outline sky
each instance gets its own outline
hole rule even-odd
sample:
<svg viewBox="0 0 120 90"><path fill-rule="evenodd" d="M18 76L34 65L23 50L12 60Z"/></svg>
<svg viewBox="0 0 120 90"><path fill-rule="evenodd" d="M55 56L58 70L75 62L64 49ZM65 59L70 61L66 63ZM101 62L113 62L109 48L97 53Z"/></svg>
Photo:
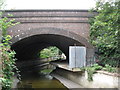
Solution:
<svg viewBox="0 0 120 90"><path fill-rule="evenodd" d="M95 6L95 4L96 0L6 0L6 4L5 9L90 9Z"/></svg>

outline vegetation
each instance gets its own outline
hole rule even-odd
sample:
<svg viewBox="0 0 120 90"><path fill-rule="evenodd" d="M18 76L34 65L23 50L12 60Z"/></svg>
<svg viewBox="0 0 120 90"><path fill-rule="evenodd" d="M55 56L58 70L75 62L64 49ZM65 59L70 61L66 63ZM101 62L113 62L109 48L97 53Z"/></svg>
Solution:
<svg viewBox="0 0 120 90"><path fill-rule="evenodd" d="M114 2L107 2L99 1L96 3L96 7L91 11L97 11L98 14L93 18L90 19L91 28L90 35L90 41L97 50L96 54L97 58L96 59L98 60L98 64L95 64L89 67L85 67L84 70L86 70L88 74L88 81L92 81L93 79L92 77L94 73L98 70L102 70L114 73L118 71L117 70L115 67L118 67L120 63L120 59L119 61L120 55L120 37L120 1Z"/></svg>
<svg viewBox="0 0 120 90"><path fill-rule="evenodd" d="M119 0L116 2L110 2L112 0L109 0L109 2L107 2L98 1L95 8L93 10L97 11L98 13L98 15L91 19L91 23L89 24L91 24L90 39L91 37L90 42L97 48L97 52L96 53L98 57L97 57L99 61L99 63L103 65L104 67L106 63L107 64L113 67L118 67L119 63L120 65L120 59L119 61L120 57L120 2Z"/></svg>
<svg viewBox="0 0 120 90"><path fill-rule="evenodd" d="M93 74L97 72L95 71L101 70L113 73L116 73L117 72L117 68L111 67L110 65L106 64L104 67L97 64L95 64L93 65L88 67L80 68L84 71L87 71L88 77L88 81L93 81Z"/></svg>
<svg viewBox="0 0 120 90"><path fill-rule="evenodd" d="M45 58L54 57L58 56L60 51L57 47L53 46L54 47L50 47L43 49L40 53L40 58Z"/></svg>
<svg viewBox="0 0 120 90"><path fill-rule="evenodd" d="M10 47L11 42L9 41L13 38L9 35L8 36L7 28L8 28L17 24L19 23L13 23L14 20L10 20L10 22L7 17L3 17L5 18L1 18L0 21L0 26L2 34L1 38L0 49L1 57L0 55L0 60L2 63L2 77L0 77L0 80L2 80L2 90L11 90L13 81L12 80L14 74L13 70L15 69L18 74L19 72L15 64L16 59L15 58L15 51L11 50L11 45ZM5 3L1 2L0 1L0 5L2 5ZM1 15L2 17L2 13L1 11ZM18 75L20 76L19 73Z"/></svg>
<svg viewBox="0 0 120 90"><path fill-rule="evenodd" d="M5 90L9 90L11 88L12 84L12 78L14 74L13 69L14 68L16 68L15 63L15 59L14 58L15 52L11 50L9 44L10 42L8 41L12 38L8 35L6 35L5 37L4 35L4 40L2 40L1 48L0 48L2 52L1 53L2 67L2 72L3 76L2 83L2 89Z"/></svg>
<svg viewBox="0 0 120 90"><path fill-rule="evenodd" d="M88 81L93 81L93 75L97 70L101 70L102 68L103 67L97 64L94 64L94 65L90 67L86 67L85 70L87 71L88 77Z"/></svg>
<svg viewBox="0 0 120 90"><path fill-rule="evenodd" d="M15 64L16 59L15 58L15 51L11 50L11 45L10 47L11 42L9 41L13 38L11 36L7 34L7 28L16 24L11 23L15 20L10 20L9 22L7 17L3 17L5 18L0 19L0 22L2 30L2 43L0 44L1 48L0 46L1 55L2 67L2 75L3 73L2 82L2 89L5 90L10 90L12 86L13 80L12 82L12 78L14 74L13 70L14 68L17 72L18 74L19 72ZM19 73L18 75L20 76Z"/></svg>

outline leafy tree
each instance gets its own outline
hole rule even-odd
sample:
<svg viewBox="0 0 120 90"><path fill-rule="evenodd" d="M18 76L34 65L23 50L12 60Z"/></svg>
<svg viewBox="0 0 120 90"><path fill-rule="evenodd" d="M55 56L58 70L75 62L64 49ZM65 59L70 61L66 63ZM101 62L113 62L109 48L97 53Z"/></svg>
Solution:
<svg viewBox="0 0 120 90"><path fill-rule="evenodd" d="M91 26L90 39L91 37L90 41L97 49L98 47L98 52L96 53L100 56L98 58L100 59L103 64L107 64L106 63L112 66L117 66L119 64L120 54L120 1L112 2L105 2L99 1L96 3L96 7L92 10L94 10L98 12L98 15L91 19Z"/></svg>
<svg viewBox="0 0 120 90"><path fill-rule="evenodd" d="M59 53L59 49L56 47L50 47L43 49L40 53L40 58L45 58L54 57L58 55Z"/></svg>

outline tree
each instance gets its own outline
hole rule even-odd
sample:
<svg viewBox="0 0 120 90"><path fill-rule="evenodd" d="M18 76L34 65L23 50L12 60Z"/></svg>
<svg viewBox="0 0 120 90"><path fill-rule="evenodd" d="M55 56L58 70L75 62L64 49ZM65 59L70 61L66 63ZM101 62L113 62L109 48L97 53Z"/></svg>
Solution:
<svg viewBox="0 0 120 90"><path fill-rule="evenodd" d="M53 46L54 47L50 47L43 49L40 53L40 58L45 58L54 57L58 55L59 53L59 49L58 48Z"/></svg>
<svg viewBox="0 0 120 90"><path fill-rule="evenodd" d="M90 41L97 49L98 47L98 52L96 53L100 56L98 57L99 59L104 64L108 64L112 66L117 66L119 64L120 54L120 1L112 2L105 2L99 1L96 3L96 7L92 10L94 10L98 12L98 15L91 19L91 23L89 24L91 24L90 39L91 37Z"/></svg>

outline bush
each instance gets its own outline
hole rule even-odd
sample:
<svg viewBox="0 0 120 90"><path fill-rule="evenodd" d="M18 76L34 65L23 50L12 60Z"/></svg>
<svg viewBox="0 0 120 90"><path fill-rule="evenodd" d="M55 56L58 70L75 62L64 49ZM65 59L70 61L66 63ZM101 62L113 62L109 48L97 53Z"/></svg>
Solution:
<svg viewBox="0 0 120 90"><path fill-rule="evenodd" d="M120 1L116 2L104 2L98 1L100 2L97 2L96 6L93 10L97 11L98 13L98 15L91 19L91 24L90 22L91 26L90 37L90 41L98 50L97 54L98 54L100 62L105 65L106 64L108 64L112 66L117 66L119 65L120 53L120 42L119 44L120 40Z"/></svg>
<svg viewBox="0 0 120 90"><path fill-rule="evenodd" d="M9 41L13 38L9 35L8 36L7 29L7 28L15 25L19 23L13 23L14 20L10 20L9 22L7 17L5 17L0 19L0 23L2 31L2 38L1 42L0 47L1 54L0 55L1 55L0 58L2 62L2 70L3 78L1 79L2 83L2 90L11 90L13 81L12 82L12 78L14 74L13 69L14 69L18 72L19 72L15 64L16 59L15 57L15 53L16 55L15 51L11 50L11 45L10 47L11 42ZM18 77L21 75L17 74L19 75Z"/></svg>

